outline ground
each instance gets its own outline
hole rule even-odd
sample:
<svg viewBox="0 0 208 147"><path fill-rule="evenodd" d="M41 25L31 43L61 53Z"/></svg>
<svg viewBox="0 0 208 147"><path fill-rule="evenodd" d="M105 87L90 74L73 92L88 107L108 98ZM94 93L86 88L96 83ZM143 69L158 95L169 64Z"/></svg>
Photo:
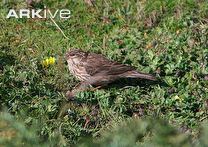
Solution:
<svg viewBox="0 0 208 147"><path fill-rule="evenodd" d="M75 1L71 0L67 1L44 1L32 4L35 9L47 7L52 10L68 8L71 12L71 18L66 20L58 18L54 18L59 28L49 19L17 19L13 18L5 19L9 9L18 9L28 7L24 1L7 1L0 3L0 24L1 28L0 37L0 107L1 111L0 134L0 143L7 145L12 144L21 145L26 144L30 145L55 146L64 146L77 144L84 138L96 139L100 138L114 126L131 119L140 119L139 126L153 126L152 121L158 122L163 130L160 120L165 121L167 126L175 127L179 134L190 136L182 137L183 142L192 144L201 141L203 146L207 140L199 139L201 124L207 120L208 108L208 6L207 0L144 0L140 1L114 0L95 1L92 5L81 0ZM128 80L122 80L112 84L104 89L82 92L78 94L74 102L66 102L65 92L80 82L69 73L64 55L69 48L78 48L83 50L102 54L112 60L133 66L139 71L156 75L161 80L153 83L148 81L130 80L130 86ZM151 136L155 136L150 133L143 134L144 138L136 141L145 143ZM106 140L99 142L101 144L109 143L108 137L113 134L109 134ZM50 62L46 63L46 59L56 59ZM65 37L60 30L64 31ZM163 134L161 138L167 136ZM162 144L166 141L162 140Z"/></svg>

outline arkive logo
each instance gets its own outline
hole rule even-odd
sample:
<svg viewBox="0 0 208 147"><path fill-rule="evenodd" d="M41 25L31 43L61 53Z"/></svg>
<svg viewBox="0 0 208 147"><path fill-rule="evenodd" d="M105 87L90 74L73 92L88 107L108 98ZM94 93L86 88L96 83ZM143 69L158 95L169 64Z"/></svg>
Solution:
<svg viewBox="0 0 208 147"><path fill-rule="evenodd" d="M68 9L60 9L60 10L58 9L54 11L52 11L45 6L44 9L19 9L18 11L14 9L10 9L6 17L7 18L41 18L39 19L44 18L53 18L58 17L62 19L69 19L71 16L71 11Z"/></svg>

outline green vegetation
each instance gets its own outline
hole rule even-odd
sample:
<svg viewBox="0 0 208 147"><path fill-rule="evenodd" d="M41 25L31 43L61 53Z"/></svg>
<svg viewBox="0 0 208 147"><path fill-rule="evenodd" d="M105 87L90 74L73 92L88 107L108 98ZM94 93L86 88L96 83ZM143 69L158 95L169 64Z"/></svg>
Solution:
<svg viewBox="0 0 208 147"><path fill-rule="evenodd" d="M92 7L82 0L70 1L42 1L33 7L41 9L45 5L52 10L66 8L71 10L72 17L67 20L54 19L69 39L65 38L50 19L5 19L10 8L18 9L27 7L25 2L8 0L0 4L0 84L0 144L7 146L67 146L71 145L88 146L95 144L101 146L162 146L208 146L206 138L208 137L207 131L201 132L201 123L207 120L208 112L208 6L207 0L144 0L140 1L128 0L97 0ZM156 74L162 81L154 84L148 81L133 81L134 86L124 87L126 80L122 80L104 89L78 93L75 102L66 102L65 92L75 86L78 82L68 71L64 55L69 48L80 48L86 51L101 53L110 59L136 67L140 71ZM56 57L56 63L43 68L42 64L48 57ZM130 120L134 117L138 120Z"/></svg>

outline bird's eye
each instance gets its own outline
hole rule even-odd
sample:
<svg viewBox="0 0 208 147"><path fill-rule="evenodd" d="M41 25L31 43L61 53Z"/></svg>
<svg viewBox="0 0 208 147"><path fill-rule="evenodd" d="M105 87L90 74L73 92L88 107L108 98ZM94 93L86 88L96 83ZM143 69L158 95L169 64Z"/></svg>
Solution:
<svg viewBox="0 0 208 147"><path fill-rule="evenodd" d="M73 56L77 55L75 54L77 53L72 52L68 55Z"/></svg>

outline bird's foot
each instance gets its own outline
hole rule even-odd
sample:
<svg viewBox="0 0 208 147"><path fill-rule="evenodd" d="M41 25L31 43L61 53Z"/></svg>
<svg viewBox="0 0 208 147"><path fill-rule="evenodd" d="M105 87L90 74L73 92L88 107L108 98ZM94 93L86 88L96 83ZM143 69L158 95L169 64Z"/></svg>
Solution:
<svg viewBox="0 0 208 147"><path fill-rule="evenodd" d="M101 88L101 86L96 86L98 87L92 87L88 90L91 91L96 91L96 90Z"/></svg>

